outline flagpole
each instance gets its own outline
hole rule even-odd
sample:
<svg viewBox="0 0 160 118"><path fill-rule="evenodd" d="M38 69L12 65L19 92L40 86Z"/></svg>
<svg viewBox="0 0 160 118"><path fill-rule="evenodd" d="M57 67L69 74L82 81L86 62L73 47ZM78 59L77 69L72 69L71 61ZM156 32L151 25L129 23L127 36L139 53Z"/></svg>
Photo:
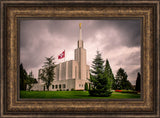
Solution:
<svg viewBox="0 0 160 118"><path fill-rule="evenodd" d="M64 63L65 61L65 54L64 56ZM65 48L64 50L64 55L65 53Z"/></svg>

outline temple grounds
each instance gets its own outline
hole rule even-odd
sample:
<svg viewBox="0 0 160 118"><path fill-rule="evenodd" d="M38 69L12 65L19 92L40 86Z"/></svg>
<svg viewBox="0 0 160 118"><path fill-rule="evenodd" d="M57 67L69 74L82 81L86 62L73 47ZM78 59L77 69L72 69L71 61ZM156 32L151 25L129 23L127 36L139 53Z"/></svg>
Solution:
<svg viewBox="0 0 160 118"><path fill-rule="evenodd" d="M114 91L111 96L107 97L97 97L89 96L89 92L87 91L20 91L20 98L35 98L40 99L38 98L51 99L129 99L140 98L140 94L130 93L126 93L116 92Z"/></svg>

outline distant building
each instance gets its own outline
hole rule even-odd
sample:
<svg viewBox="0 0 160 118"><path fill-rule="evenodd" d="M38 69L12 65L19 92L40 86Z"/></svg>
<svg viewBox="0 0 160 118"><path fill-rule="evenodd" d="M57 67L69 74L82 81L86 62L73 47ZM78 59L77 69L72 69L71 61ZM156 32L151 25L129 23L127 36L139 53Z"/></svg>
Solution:
<svg viewBox="0 0 160 118"><path fill-rule="evenodd" d="M78 90L84 90L85 84L86 82L89 86L90 81L89 83L88 79L90 79L90 69L89 65L86 64L86 49L84 49L83 45L82 34L81 23L80 25L80 39L78 41L77 45L77 49L75 49L74 54L74 60L66 61L57 65L56 64L55 73L55 77L53 82L49 89L50 91L65 90L73 90L71 89ZM39 91L43 90L47 90L45 86L44 87L44 82L38 77L38 83L33 86L31 90L39 90ZM41 68L39 71L39 75L41 72Z"/></svg>

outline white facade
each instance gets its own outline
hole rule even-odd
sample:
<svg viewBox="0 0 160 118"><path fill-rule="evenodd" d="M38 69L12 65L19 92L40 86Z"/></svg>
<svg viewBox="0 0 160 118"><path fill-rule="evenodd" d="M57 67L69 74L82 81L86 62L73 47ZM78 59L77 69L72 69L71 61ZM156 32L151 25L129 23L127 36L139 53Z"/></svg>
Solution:
<svg viewBox="0 0 160 118"><path fill-rule="evenodd" d="M75 49L74 54L75 52L74 57L76 59L68 61L61 63L57 65L56 64L55 73L55 77L53 82L49 89L50 91L65 90L73 90L71 89L78 90L84 90L85 86L85 82L86 83L89 85L90 82L87 80L90 79L90 71L89 73L90 68L89 65L86 64L86 49L83 48L83 43L81 31L81 25L80 27L80 39L78 41L77 49ZM41 91L42 90L46 90L46 87L45 87L43 82L39 77L38 82L38 83L33 86L31 90L37 90ZM39 73L41 73L41 70L39 70Z"/></svg>

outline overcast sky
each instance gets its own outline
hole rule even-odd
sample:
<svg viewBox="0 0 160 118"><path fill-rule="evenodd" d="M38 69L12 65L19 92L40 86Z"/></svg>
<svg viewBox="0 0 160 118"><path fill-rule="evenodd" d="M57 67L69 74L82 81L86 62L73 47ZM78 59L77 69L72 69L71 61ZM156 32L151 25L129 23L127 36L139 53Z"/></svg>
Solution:
<svg viewBox="0 0 160 118"><path fill-rule="evenodd" d="M84 42L84 47L87 51L87 64L91 66L93 60L95 57L97 49L100 51L104 60L108 59L115 76L117 71L120 67L124 69L128 75L129 81L134 85L137 77L137 72L140 72L140 42L141 38L140 34L140 20L23 20L20 24L20 60L27 72L33 71L34 77L38 77L38 70L42 67L44 60L45 62L45 57L49 57L53 55L57 64L63 62L65 59L58 60L58 56L65 48L66 54L65 60L74 60L74 51L77 47L77 42L79 39L79 23L82 23L82 38Z"/></svg>

